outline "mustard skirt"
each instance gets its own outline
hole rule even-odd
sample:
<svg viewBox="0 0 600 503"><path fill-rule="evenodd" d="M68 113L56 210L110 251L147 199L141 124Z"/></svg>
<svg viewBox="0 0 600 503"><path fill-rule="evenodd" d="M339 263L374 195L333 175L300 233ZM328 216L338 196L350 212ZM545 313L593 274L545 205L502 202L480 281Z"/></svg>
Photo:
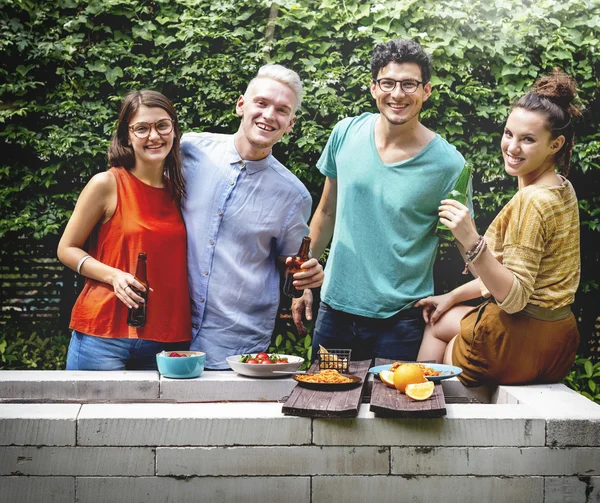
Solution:
<svg viewBox="0 0 600 503"><path fill-rule="evenodd" d="M452 363L464 370L457 378L466 386L509 384L548 383L558 382L568 374L574 362L580 339L575 318L571 312L564 320L546 321L530 317L522 313L509 314L500 309L495 303L488 301L467 313L461 320L461 330L454 342L452 353Z"/></svg>

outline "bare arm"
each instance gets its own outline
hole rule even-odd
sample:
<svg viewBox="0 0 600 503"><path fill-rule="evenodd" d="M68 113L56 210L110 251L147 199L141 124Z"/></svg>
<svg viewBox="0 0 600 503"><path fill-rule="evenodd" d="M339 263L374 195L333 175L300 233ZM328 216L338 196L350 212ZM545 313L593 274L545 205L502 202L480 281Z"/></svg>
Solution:
<svg viewBox="0 0 600 503"><path fill-rule="evenodd" d="M462 258L463 262L466 262L466 251L462 244L457 240L456 243L457 247ZM478 275L473 266L473 264L469 263L468 268L469 272L471 273L474 278L478 278ZM475 219L472 219L471 222L474 229L476 229Z"/></svg>
<svg viewBox="0 0 600 503"><path fill-rule="evenodd" d="M335 220L337 197L337 180L333 178L327 177L325 183L321 199L310 223L311 251L314 257L309 262L315 262L322 254L332 238ZM294 284L299 288L305 288L303 297L292 300L292 314L294 322L300 335L307 333L302 321L302 315L305 314L308 320L312 319L312 309L313 295L308 286ZM324 275L322 267L319 263L320 270L319 275L320 282L318 286L322 283ZM300 278L305 273L297 273L293 277ZM301 267L306 267L308 262Z"/></svg>
<svg viewBox="0 0 600 503"><path fill-rule="evenodd" d="M108 221L115 211L117 200L117 189L115 177L107 171L94 176L81 192L73 212L58 245L57 254L60 261L75 271L80 260L87 255L83 247L94 228L99 223ZM109 284L113 287L118 298L130 307L137 307L137 303L144 299L131 290L131 285L139 290L144 290L143 285L135 280L133 275L107 265L93 258L88 258L81 267L80 273L89 278Z"/></svg>
<svg viewBox="0 0 600 503"><path fill-rule="evenodd" d="M489 250L485 250L470 266L471 270L479 277L494 298L500 303L504 301L511 290L514 278L514 274L497 260ZM443 200L440 209L440 219L453 233L456 239L462 246L464 250L471 250L475 245L479 236L473 224L469 214L468 208L455 200Z"/></svg>
<svg viewBox="0 0 600 503"><path fill-rule="evenodd" d="M310 224L311 249L314 257L320 257L332 238L335 224L337 199L337 179L329 177L327 177L325 181L323 192L318 206L314 214Z"/></svg>
<svg viewBox="0 0 600 503"><path fill-rule="evenodd" d="M474 279L456 288L449 293L452 297L453 305L480 297L482 296L478 280Z"/></svg>
<svg viewBox="0 0 600 503"><path fill-rule="evenodd" d="M430 323L434 324L444 313L457 304L476 298L481 297L479 281L475 279L456 288L448 293L441 295L427 297L418 301L413 305L416 307L423 307L423 317L426 323Z"/></svg>

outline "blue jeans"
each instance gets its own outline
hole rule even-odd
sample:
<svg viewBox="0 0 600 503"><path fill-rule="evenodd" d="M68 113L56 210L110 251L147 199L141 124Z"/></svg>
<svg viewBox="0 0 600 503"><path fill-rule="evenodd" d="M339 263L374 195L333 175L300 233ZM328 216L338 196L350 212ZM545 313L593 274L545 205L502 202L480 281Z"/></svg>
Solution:
<svg viewBox="0 0 600 503"><path fill-rule="evenodd" d="M178 351L187 350L190 342L165 343L151 340L116 338L105 338L88 335L73 331L67 354L66 370L157 370L156 359L156 353L163 351Z"/></svg>
<svg viewBox="0 0 600 503"><path fill-rule="evenodd" d="M336 310L322 301L316 322L312 345L312 355L315 360L318 354L319 344L328 349L352 349L351 360L369 360L375 357L407 361L415 361L422 341L425 325L420 308L412 308L385 319L371 318L355 315Z"/></svg>

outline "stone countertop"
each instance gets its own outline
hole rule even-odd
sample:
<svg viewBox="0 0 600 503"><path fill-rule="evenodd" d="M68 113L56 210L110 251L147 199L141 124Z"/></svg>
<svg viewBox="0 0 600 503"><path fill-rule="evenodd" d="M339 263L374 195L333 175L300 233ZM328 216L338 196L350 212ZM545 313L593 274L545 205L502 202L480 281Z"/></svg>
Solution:
<svg viewBox="0 0 600 503"><path fill-rule="evenodd" d="M189 379L171 379L163 377L156 371L46 371L24 370L22 371L0 371L0 400L55 401L152 401L159 400L181 402L247 401L279 401L290 394L296 383L290 376L271 378L252 378L239 375L231 371L204 371L200 377Z"/></svg>

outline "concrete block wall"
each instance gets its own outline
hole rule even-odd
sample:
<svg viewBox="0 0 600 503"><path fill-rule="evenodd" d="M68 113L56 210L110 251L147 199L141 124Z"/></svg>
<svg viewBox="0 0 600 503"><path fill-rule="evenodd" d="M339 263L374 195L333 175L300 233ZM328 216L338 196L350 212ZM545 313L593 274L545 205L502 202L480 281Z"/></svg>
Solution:
<svg viewBox="0 0 600 503"><path fill-rule="evenodd" d="M306 503L383 501L387 502L528 503L600 502L600 407L560 385L498 388L490 393L490 404L449 404L444 419L377 419L364 403L355 419L313 419L281 415L281 403L263 400L265 394L285 391L289 381L271 382L268 393L256 387L255 380L244 390L244 382L227 374L222 382L211 374L215 386L234 397L229 381L247 401L182 403L192 397L215 395L205 380L195 389L192 381L168 383L170 398L161 398L163 383L157 376L158 388L153 402L146 393L153 385L145 386L140 403L128 403L135 391L115 389L115 393L129 397L121 403L100 403L91 376L77 376L88 384L79 386L80 403L7 403L0 403L0 501L8 503L184 502L265 502ZM18 389L15 376L4 376L19 399L28 393ZM47 386L37 375L36 388L54 385L69 390L69 385L56 384L56 375ZM123 386L142 390L139 379L124 379ZM22 380L24 388L32 383L28 376ZM51 391L37 389L37 393L47 395ZM458 381L448 384L456 391ZM0 384L0 393L10 387ZM185 397L178 404L173 397ZM103 378L98 387L107 386ZM154 380L151 375L140 380Z"/></svg>

